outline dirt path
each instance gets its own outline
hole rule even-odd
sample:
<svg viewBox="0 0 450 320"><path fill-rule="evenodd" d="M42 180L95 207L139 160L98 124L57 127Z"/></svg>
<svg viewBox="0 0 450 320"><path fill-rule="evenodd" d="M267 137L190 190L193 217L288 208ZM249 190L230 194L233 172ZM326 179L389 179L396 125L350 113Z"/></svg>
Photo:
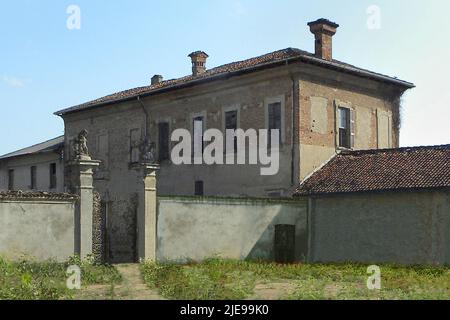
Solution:
<svg viewBox="0 0 450 320"><path fill-rule="evenodd" d="M96 285L83 288L75 298L81 300L165 300L157 292L148 288L145 284L142 278L139 266L139 264L123 264L119 265L114 265L122 276L122 283L119 285Z"/></svg>

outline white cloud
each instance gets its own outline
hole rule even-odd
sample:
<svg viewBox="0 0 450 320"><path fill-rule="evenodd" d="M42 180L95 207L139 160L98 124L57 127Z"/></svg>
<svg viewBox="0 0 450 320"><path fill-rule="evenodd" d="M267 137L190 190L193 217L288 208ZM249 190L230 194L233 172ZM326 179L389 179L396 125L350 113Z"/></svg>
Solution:
<svg viewBox="0 0 450 320"><path fill-rule="evenodd" d="M25 81L21 79L14 77L4 76L1 78L3 82L13 87L22 87L25 85Z"/></svg>

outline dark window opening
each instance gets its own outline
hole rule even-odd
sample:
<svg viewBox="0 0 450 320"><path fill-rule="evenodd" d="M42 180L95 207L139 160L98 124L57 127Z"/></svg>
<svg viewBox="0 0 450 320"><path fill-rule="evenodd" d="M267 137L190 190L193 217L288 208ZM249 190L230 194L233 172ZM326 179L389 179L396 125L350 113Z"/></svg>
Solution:
<svg viewBox="0 0 450 320"><path fill-rule="evenodd" d="M37 170L36 166L32 166L30 169L30 189L32 190L36 190L37 186L37 178L36 176Z"/></svg>
<svg viewBox="0 0 450 320"><path fill-rule="evenodd" d="M204 185L203 181L195 181L195 196L204 196Z"/></svg>
<svg viewBox="0 0 450 320"><path fill-rule="evenodd" d="M8 172L8 190L12 191L13 189L14 191L14 170L12 169L11 168Z"/></svg>
<svg viewBox="0 0 450 320"><path fill-rule="evenodd" d="M50 164L50 189L55 189L57 186L57 174L56 165L57 164L54 163Z"/></svg>
<svg viewBox="0 0 450 320"><path fill-rule="evenodd" d="M167 123L159 123L158 127L159 135L159 141L158 145L159 149L158 151L159 157L159 162L170 159L169 158L169 124Z"/></svg>
<svg viewBox="0 0 450 320"><path fill-rule="evenodd" d="M339 147L351 149L351 143L350 136L351 138L350 125L350 109L346 108L339 108Z"/></svg>
<svg viewBox="0 0 450 320"><path fill-rule="evenodd" d="M195 153L200 153L199 155L203 157L204 144L203 140L204 128L204 118L201 116L193 118L193 134L194 138L192 142L192 153L194 157L198 155L197 154Z"/></svg>
<svg viewBox="0 0 450 320"><path fill-rule="evenodd" d="M269 149L272 145L271 136L272 130L279 130L279 145L281 145L282 139L281 135L282 131L281 110L281 103L279 102L277 103L269 104L268 109L268 127L269 131L268 136L268 143Z"/></svg>
<svg viewBox="0 0 450 320"><path fill-rule="evenodd" d="M225 129L228 130L234 130L234 131L238 129L238 122L237 118L238 116L238 112L236 111L230 111L225 113ZM234 152L237 152L237 138L238 137L234 136Z"/></svg>

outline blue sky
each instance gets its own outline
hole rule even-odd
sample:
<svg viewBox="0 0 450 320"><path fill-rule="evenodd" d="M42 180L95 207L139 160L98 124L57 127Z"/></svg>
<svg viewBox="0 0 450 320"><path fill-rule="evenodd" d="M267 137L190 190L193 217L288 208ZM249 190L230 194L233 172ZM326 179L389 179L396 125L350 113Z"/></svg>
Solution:
<svg viewBox="0 0 450 320"><path fill-rule="evenodd" d="M118 91L148 84L152 75L158 73L168 79L190 74L189 52L203 50L209 53L208 68L288 47L296 47L313 52L313 37L305 23L320 17L330 18L341 25L334 39L334 58L365 68L414 82L418 87L404 96L401 146L442 144L450 143L450 91L448 79L450 72L450 34L450 0L415 1L387 0L304 1L300 0L195 0L191 1L171 0L158 1L142 0L75 0L69 1L39 0L4 1L0 4L0 112L0 155L63 134L63 121L53 115L54 111ZM81 8L81 30L69 30L66 26L68 6L73 4ZM367 27L367 9L372 5L379 6L381 15L380 29L372 30Z"/></svg>

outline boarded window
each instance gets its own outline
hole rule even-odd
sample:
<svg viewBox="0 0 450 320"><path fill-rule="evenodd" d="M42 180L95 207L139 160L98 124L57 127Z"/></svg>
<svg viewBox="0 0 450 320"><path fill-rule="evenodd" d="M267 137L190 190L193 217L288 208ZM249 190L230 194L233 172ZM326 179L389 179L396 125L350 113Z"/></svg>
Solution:
<svg viewBox="0 0 450 320"><path fill-rule="evenodd" d="M131 163L135 163L139 162L140 157L140 153L139 148L141 141L141 129L137 128L135 129L131 129L130 132L130 161Z"/></svg>
<svg viewBox="0 0 450 320"><path fill-rule="evenodd" d="M56 189L57 185L57 174L56 163L52 163L49 168L50 174L50 189Z"/></svg>
<svg viewBox="0 0 450 320"><path fill-rule="evenodd" d="M30 189L32 190L36 190L37 188L37 170L36 166L32 166L30 169Z"/></svg>
<svg viewBox="0 0 450 320"><path fill-rule="evenodd" d="M225 112L225 129L228 130L237 130L238 128L238 113L235 109L234 111L231 111ZM232 138L234 139L233 143L234 147L234 152L237 152L237 137L235 136Z"/></svg>
<svg viewBox="0 0 450 320"><path fill-rule="evenodd" d="M378 148L380 149L391 148L392 146L392 128L391 130L392 122L392 118L391 114L387 112L382 110L378 110L377 112L378 142Z"/></svg>
<svg viewBox="0 0 450 320"><path fill-rule="evenodd" d="M158 152L159 156L159 162L170 159L169 158L169 123L163 122L164 123L159 123L158 128L158 135L159 139L158 148L159 148Z"/></svg>
<svg viewBox="0 0 450 320"><path fill-rule="evenodd" d="M15 170L11 169L9 170L8 171L8 188L10 191L14 190L14 171Z"/></svg>
<svg viewBox="0 0 450 320"><path fill-rule="evenodd" d="M102 161L100 165L101 169L105 170L106 169L108 168L109 160L109 142L108 135L106 134L102 134L98 136L97 143L97 153L98 159Z"/></svg>
<svg viewBox="0 0 450 320"><path fill-rule="evenodd" d="M195 196L204 196L204 182L202 181L195 181L195 193L194 191Z"/></svg>
<svg viewBox="0 0 450 320"><path fill-rule="evenodd" d="M282 122L281 102L276 102L278 103L272 103L268 105L268 130L269 128L268 144L269 148L272 144L271 139L271 134L272 130L279 130L279 144L281 145Z"/></svg>

